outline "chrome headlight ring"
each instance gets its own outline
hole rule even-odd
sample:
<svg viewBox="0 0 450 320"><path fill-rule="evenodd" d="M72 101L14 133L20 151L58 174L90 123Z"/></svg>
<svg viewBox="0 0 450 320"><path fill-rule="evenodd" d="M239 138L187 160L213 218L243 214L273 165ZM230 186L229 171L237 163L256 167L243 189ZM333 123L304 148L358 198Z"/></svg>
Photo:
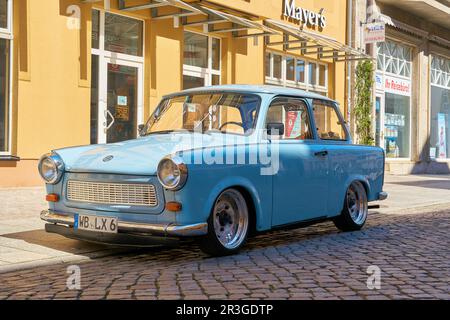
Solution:
<svg viewBox="0 0 450 320"><path fill-rule="evenodd" d="M164 188L174 191L180 190L186 183L188 176L188 171L187 167L182 158L178 156L167 156L162 159L158 165L157 172L158 179Z"/></svg>
<svg viewBox="0 0 450 320"><path fill-rule="evenodd" d="M55 184L59 182L64 172L64 163L62 159L58 154L54 153L49 153L42 156L39 162L38 166L39 172L42 178L46 183L51 184Z"/></svg>

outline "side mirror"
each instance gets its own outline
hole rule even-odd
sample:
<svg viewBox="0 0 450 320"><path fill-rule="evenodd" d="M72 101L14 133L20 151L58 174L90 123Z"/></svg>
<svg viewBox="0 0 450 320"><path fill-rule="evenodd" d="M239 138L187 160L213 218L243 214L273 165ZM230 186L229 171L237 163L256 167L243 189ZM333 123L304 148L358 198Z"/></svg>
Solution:
<svg viewBox="0 0 450 320"><path fill-rule="evenodd" d="M140 124L138 127L138 132L140 137L141 135L141 137L145 135L145 127L147 127L143 124Z"/></svg>
<svg viewBox="0 0 450 320"><path fill-rule="evenodd" d="M267 134L269 138L272 137L282 137L284 134L285 129L283 123L267 123L266 130L267 128Z"/></svg>

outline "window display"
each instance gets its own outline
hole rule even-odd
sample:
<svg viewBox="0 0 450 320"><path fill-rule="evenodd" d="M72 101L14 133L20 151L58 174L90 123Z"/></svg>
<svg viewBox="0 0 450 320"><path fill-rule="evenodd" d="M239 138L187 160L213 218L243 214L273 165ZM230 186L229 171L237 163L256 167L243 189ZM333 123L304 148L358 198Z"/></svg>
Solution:
<svg viewBox="0 0 450 320"><path fill-rule="evenodd" d="M450 158L450 89L440 88L436 86L431 86L431 118L430 147L435 148L435 155L430 155L440 159L445 159Z"/></svg>
<svg viewBox="0 0 450 320"><path fill-rule="evenodd" d="M390 158L408 158L410 153L410 97L390 93L386 93L384 122L385 132L384 131L386 156Z"/></svg>
<svg viewBox="0 0 450 320"><path fill-rule="evenodd" d="M432 56L431 67L431 113L430 118L431 122L430 131L430 158L435 159L450 159L450 75L450 59L436 56Z"/></svg>

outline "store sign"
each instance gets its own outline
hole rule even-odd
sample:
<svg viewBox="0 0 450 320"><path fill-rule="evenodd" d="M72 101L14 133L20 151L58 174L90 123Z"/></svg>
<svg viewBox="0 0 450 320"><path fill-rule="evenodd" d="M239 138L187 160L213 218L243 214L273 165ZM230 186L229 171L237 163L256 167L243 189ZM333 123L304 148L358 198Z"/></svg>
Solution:
<svg viewBox="0 0 450 320"><path fill-rule="evenodd" d="M411 81L403 79L396 78L388 76L385 76L384 83L384 90L387 92L400 95L406 96L410 96L411 94Z"/></svg>
<svg viewBox="0 0 450 320"><path fill-rule="evenodd" d="M383 22L376 22L378 23L374 23L366 24L364 30L364 42L367 44L376 43L385 41L385 23Z"/></svg>
<svg viewBox="0 0 450 320"><path fill-rule="evenodd" d="M375 81L376 89L379 90L384 91L384 80L382 75L380 74L376 74L375 77Z"/></svg>
<svg viewBox="0 0 450 320"><path fill-rule="evenodd" d="M299 7L296 6L296 0L284 0L284 16L296 20L305 24L308 26L316 26L322 28L326 28L326 17L321 13L317 13L310 10Z"/></svg>

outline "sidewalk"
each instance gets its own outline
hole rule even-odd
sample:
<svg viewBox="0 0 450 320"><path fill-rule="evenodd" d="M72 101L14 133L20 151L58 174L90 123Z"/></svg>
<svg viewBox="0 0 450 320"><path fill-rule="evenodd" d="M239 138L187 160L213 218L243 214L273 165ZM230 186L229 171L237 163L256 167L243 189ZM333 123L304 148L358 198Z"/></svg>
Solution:
<svg viewBox="0 0 450 320"><path fill-rule="evenodd" d="M2 206L0 210L0 273L51 264L84 260L105 256L120 252L134 250L129 248L116 248L72 240L53 234L47 234L44 230L44 224L39 217L40 211L46 208L44 188L19 188L17 189L0 189L0 202ZM385 189L389 194L388 200L379 203L381 208L371 211L387 214L398 215L429 211L433 210L437 207L450 207L450 175L422 176L386 176Z"/></svg>

